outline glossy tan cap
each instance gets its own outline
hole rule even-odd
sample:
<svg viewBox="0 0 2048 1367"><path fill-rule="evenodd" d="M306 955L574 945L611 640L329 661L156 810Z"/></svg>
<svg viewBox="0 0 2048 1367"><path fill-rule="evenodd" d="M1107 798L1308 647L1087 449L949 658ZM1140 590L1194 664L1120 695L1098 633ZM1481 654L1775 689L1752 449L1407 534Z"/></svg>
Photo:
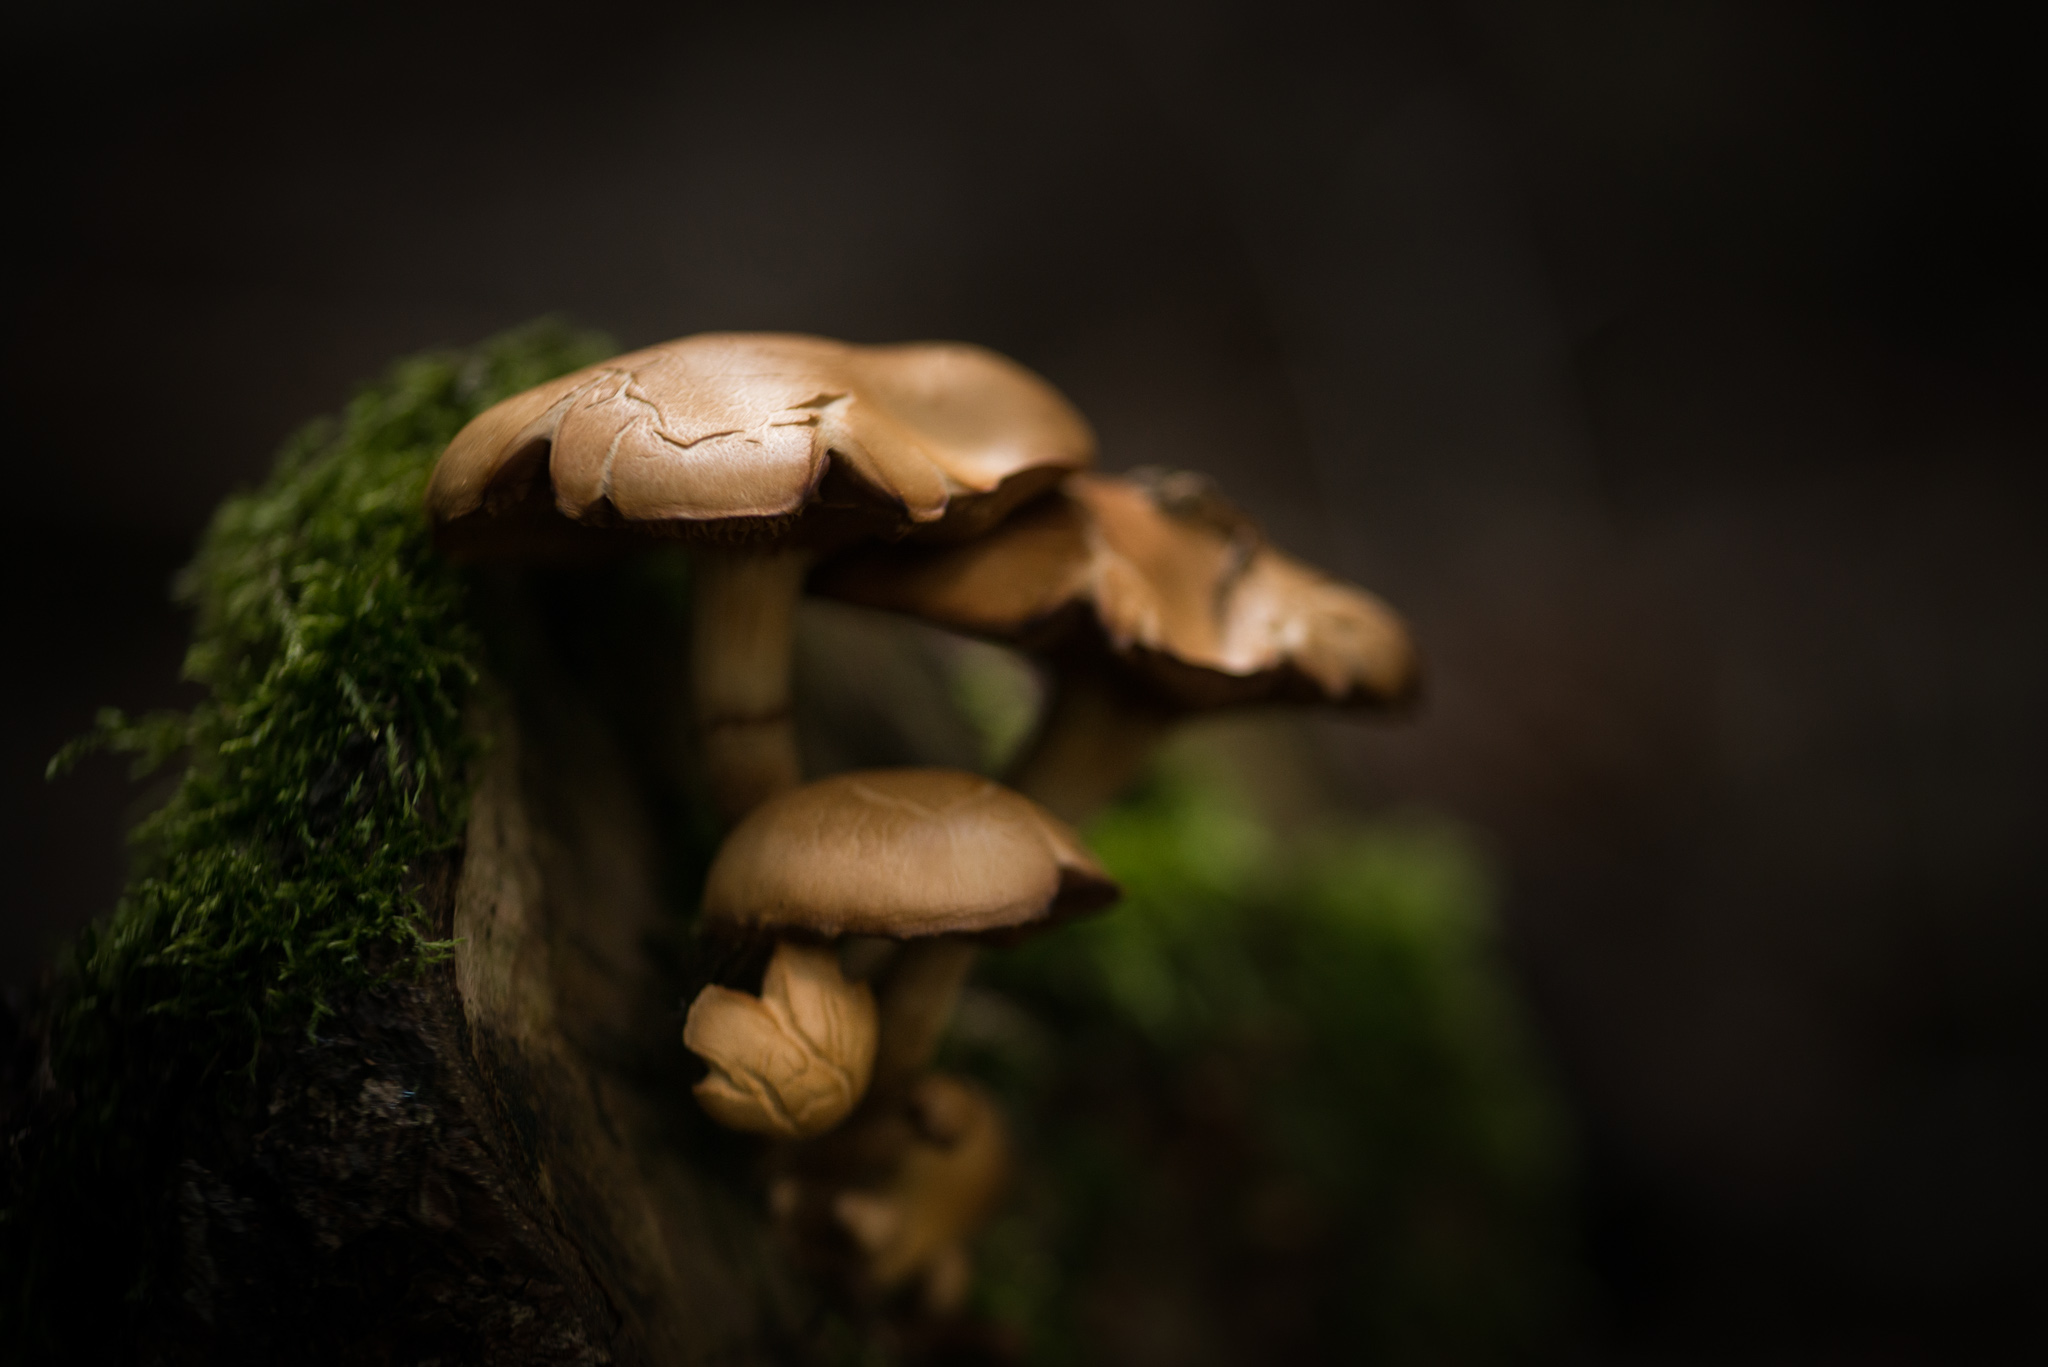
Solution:
<svg viewBox="0 0 2048 1367"><path fill-rule="evenodd" d="M800 931L822 936L861 934L905 939L946 933L996 935L1094 910L1114 901L1120 891L1068 826L1036 803L984 777L948 769L886 769L839 775L783 793L752 811L729 836L710 869L702 908L709 923L731 930Z"/></svg>
<svg viewBox="0 0 2048 1367"><path fill-rule="evenodd" d="M1273 548L1198 475L1152 473L1128 477L1078 475L977 542L949 547L882 547L841 558L814 577L814 591L864 605L908 613L947 627L1037 649L1090 635L1148 679L1154 691L1185 707L1274 700L1370 707L1407 703L1418 689L1419 669L1409 632L1399 616L1375 596L1316 571Z"/></svg>
<svg viewBox="0 0 2048 1367"><path fill-rule="evenodd" d="M551 497L555 510L575 522L674 531L717 526L776 536L824 502L827 471L838 472L840 497L898 531L921 528L971 535L1093 458L1094 438L1081 416L1044 380L1001 355L963 343L928 343L865 347L802 335L723 333L693 336L618 357L511 397L476 417L453 440L433 473L426 503L444 534Z"/></svg>

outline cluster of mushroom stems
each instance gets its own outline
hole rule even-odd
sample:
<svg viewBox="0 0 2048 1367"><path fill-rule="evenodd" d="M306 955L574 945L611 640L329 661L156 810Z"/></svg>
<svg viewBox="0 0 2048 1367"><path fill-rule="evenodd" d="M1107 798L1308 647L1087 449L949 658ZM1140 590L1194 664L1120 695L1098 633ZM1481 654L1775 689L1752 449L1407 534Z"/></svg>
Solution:
<svg viewBox="0 0 2048 1367"><path fill-rule="evenodd" d="M683 1041L708 1067L694 1095L715 1122L791 1146L771 1190L771 1208L805 1238L825 1228L853 1247L873 1293L918 1286L930 1310L957 1308L969 1283L966 1245L1000 1198L1010 1151L996 1103L976 1085L930 1068L981 943L1028 934L1113 902L1117 889L1074 831L1128 784L1170 725L1193 710L1277 700L1388 708L1413 696L1416 674L1404 627L1383 604L1277 553L1197 476L1090 476L1093 441L1085 423L1046 382L994 354L958 345L859 348L814 338L732 334L690 338L619 358L506 401L465 428L436 470L428 505L451 551L490 554L507 526L546 523L565 539L650 531L694 540L693 698L711 794L732 826L708 874L700 920L705 935L772 947L758 991L712 983L689 1004ZM947 769L884 769L803 782L790 703L795 608L806 589L1041 653L1055 673L1054 701L1009 786ZM870 982L846 971L848 942L893 945Z"/></svg>

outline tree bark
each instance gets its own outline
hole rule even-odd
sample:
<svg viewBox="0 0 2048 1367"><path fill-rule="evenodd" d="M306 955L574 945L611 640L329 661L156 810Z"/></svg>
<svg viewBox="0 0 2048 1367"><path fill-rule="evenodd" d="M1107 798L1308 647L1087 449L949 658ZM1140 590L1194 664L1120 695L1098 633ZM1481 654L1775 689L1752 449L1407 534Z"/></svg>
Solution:
<svg viewBox="0 0 2048 1367"><path fill-rule="evenodd" d="M676 880L634 751L595 697L604 665L579 661L509 580L490 599L499 679L480 688L474 721L485 742L461 851L441 867L422 870L420 891L439 933L458 942L449 962L341 1004L314 1040L271 1041L253 1109L191 1126L155 1169L171 1175L153 1219L178 1254L174 1271L151 1288L137 1331L140 1362L671 1364L800 1361L821 1323L818 1308L778 1254L759 1189L757 1146L711 1125L690 1100L698 1069L681 1046L682 1004L704 977L687 969L691 945L673 905Z"/></svg>

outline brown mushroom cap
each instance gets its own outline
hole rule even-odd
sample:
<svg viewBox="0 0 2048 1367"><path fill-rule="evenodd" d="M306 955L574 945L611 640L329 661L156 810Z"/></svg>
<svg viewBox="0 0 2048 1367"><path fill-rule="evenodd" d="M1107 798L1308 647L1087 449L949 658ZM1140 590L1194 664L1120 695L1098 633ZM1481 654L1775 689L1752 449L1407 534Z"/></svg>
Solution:
<svg viewBox="0 0 2048 1367"><path fill-rule="evenodd" d="M1199 476L1140 474L1128 478L1079 474L981 539L953 547L873 547L830 562L813 578L813 591L850 602L914 615L950 628L1033 649L1057 649L1090 640L1134 668L1164 701L1195 708L1269 700L1383 708L1412 700L1420 676L1409 633L1400 618L1375 596L1319 573L1273 548Z"/></svg>
<svg viewBox="0 0 2048 1367"><path fill-rule="evenodd" d="M687 1012L683 1043L709 1065L709 1074L693 1090L706 1111L727 1128L790 1137L811 1137L835 1126L853 1110L868 1087L876 1054L878 1025L875 1003L867 984L846 981L837 956L827 947L782 943L770 961L759 997L713 984L702 989Z"/></svg>
<svg viewBox="0 0 2048 1367"><path fill-rule="evenodd" d="M725 333L694 336L629 353L508 398L471 421L453 440L433 473L426 502L446 544L457 550L485 548L502 539L498 522L530 522L548 506L578 524L733 538L788 537L827 543L861 534L975 534L1093 457L1094 439L1084 420L1049 384L1014 362L971 344L930 343L864 347L802 335Z"/></svg>
<svg viewBox="0 0 2048 1367"><path fill-rule="evenodd" d="M979 775L936 769L886 769L839 775L782 793L753 810L727 838L709 872L702 909L711 924L730 931L803 932L821 936L860 934L904 939L943 934L999 935L1097 909L1116 899L1118 889L1068 825L1025 797Z"/></svg>

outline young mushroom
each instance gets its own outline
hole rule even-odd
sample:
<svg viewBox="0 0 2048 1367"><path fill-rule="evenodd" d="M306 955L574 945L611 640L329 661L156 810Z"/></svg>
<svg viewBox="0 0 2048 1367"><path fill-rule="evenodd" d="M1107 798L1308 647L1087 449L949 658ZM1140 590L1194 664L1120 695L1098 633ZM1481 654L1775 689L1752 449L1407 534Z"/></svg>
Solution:
<svg viewBox="0 0 2048 1367"><path fill-rule="evenodd" d="M759 997L710 984L694 1000L685 1019L684 1041L711 1069L694 1090L701 1106L718 1122L733 1129L791 1139L813 1137L834 1127L855 1108L868 1087L875 1059L878 1025L875 1003L867 984L847 982L835 951L824 947L783 939L770 959Z"/></svg>
<svg viewBox="0 0 2048 1367"><path fill-rule="evenodd" d="M1003 1120L993 1101L977 1086L943 1074L929 1073L917 1080L905 1107L912 1131L895 1149L895 1158L880 1183L841 1190L831 1200L831 1216L861 1250L866 1282L884 1294L921 1280L924 1308L933 1315L954 1312L964 1302L972 1276L967 1244L992 1213L1010 1174L1010 1151Z"/></svg>
<svg viewBox="0 0 2048 1367"><path fill-rule="evenodd" d="M775 938L778 944L760 1000L716 985L705 988L691 1007L684 1042L713 1066L697 1095L713 1117L733 1127L799 1138L820 1134L851 1113L871 1072L876 1089L902 1090L923 1067L946 1023L977 939L1006 938L1107 905L1119 892L1070 828L1030 800L980 776L948 770L896 769L843 774L783 792L749 813L726 839L708 872L702 922L708 933L732 939ZM858 1026L866 984L847 984L826 942L851 934L902 941L898 975L916 988L893 991L882 1006L878 1032ZM816 1032L802 1025L805 1009L830 1025ZM845 1053L827 1057L826 1036L847 1046ZM779 1010L769 993L793 994ZM792 965L776 979L774 964Z"/></svg>
<svg viewBox="0 0 2048 1367"><path fill-rule="evenodd" d="M686 539L694 545L694 701L714 797L731 818L801 781L788 694L792 616L805 574L816 558L863 540L974 536L1093 457L1093 436L1077 412L1041 378L993 352L954 342L865 347L785 334L703 334L632 352L510 397L472 420L453 440L433 473L426 501L441 543L458 556L519 556L612 531Z"/></svg>
<svg viewBox="0 0 2048 1367"><path fill-rule="evenodd" d="M1311 569L1278 551L1200 475L1141 471L1125 477L1077 475L979 540L950 547L869 547L821 568L811 587L823 595L918 617L1047 655L1055 665L1057 692L1037 739L1012 777L1018 788L1069 820L1085 822L1129 783L1166 729L1188 712L1271 701L1385 709L1413 701L1420 675L1407 627L1381 600Z"/></svg>

